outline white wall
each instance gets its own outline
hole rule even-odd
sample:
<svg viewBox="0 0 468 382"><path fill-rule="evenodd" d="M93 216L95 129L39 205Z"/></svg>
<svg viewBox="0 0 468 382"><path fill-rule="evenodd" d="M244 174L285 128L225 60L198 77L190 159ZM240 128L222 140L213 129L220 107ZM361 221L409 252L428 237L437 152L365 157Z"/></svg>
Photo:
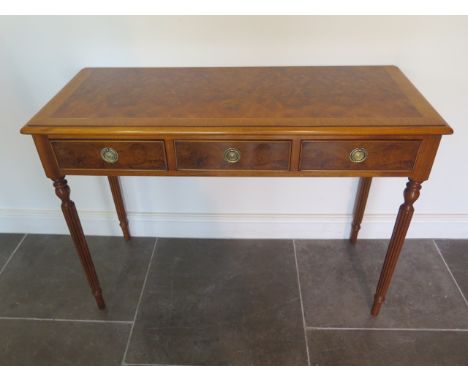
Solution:
<svg viewBox="0 0 468 382"><path fill-rule="evenodd" d="M468 237L468 183L467 176L468 122L468 17L0 17L0 180L0 232L67 232L51 182L45 177L31 138L19 135L19 128L83 66L205 66L394 64L399 66L455 130L455 135L444 138L430 180L424 184L410 232L411 237ZM122 181L132 232L139 235L229 237L346 237L358 179L318 178L301 179L269 178L138 178L124 177ZM69 182L86 232L92 234L119 234L110 194L105 178L69 176ZM386 237L390 235L397 208L401 202L405 178L375 179L370 196L362 233L362 237Z"/></svg>

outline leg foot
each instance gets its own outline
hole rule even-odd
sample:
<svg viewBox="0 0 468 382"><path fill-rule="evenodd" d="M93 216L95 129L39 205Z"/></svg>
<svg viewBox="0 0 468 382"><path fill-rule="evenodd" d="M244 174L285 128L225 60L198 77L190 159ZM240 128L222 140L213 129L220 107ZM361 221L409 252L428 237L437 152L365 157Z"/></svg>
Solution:
<svg viewBox="0 0 468 382"><path fill-rule="evenodd" d="M82 228L76 209L74 202L70 198L70 189L64 177L62 177L54 180L55 193L62 200L61 208L78 254L89 284L99 309L104 309L105 305L98 279L85 237Z"/></svg>
<svg viewBox="0 0 468 382"><path fill-rule="evenodd" d="M103 297L102 292L100 289L95 295L96 302L98 307L100 310L104 310L106 307L105 302Z"/></svg>
<svg viewBox="0 0 468 382"><path fill-rule="evenodd" d="M421 182L410 179L409 180L404 191L404 202L400 207L390 242L388 247L387 252L381 272L374 299L374 303L371 312L372 316L377 316L384 301L403 245L414 211L413 205L420 195Z"/></svg>
<svg viewBox="0 0 468 382"><path fill-rule="evenodd" d="M384 298L381 296L375 296L373 305L371 311L371 315L373 316L377 316L379 313L382 305L384 301Z"/></svg>
<svg viewBox="0 0 468 382"><path fill-rule="evenodd" d="M371 184L373 178L366 178L362 177L360 180L357 194L354 209L354 215L351 229L350 242L353 244L355 244L357 240L359 230L360 230L363 217L366 205Z"/></svg>
<svg viewBox="0 0 468 382"><path fill-rule="evenodd" d="M119 178L115 176L109 176L108 179L116 209L120 224L125 240L130 240L130 235L128 222L124 205L120 185Z"/></svg>

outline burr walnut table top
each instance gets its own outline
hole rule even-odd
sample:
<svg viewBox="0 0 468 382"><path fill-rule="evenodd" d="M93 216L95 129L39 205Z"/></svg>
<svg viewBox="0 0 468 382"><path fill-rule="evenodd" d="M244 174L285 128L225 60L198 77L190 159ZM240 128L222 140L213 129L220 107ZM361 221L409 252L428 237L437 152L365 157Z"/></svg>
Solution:
<svg viewBox="0 0 468 382"><path fill-rule="evenodd" d="M452 132L447 124L408 80L396 66L338 66L334 67L257 67L189 68L84 68L23 128L23 133L36 134L69 133L78 127L83 128L112 127L115 133L125 133L131 126L134 133L139 127L143 131L149 127L171 131L170 127L196 127L213 131L227 132L235 129L269 131L283 127L293 131L309 127L318 133L333 133L338 128L351 134L372 130L380 133L411 134L446 134Z"/></svg>

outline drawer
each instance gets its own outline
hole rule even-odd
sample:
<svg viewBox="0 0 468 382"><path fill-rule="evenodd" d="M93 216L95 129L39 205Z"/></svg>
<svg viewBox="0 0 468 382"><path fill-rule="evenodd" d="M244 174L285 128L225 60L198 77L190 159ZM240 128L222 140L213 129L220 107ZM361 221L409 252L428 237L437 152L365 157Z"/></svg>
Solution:
<svg viewBox="0 0 468 382"><path fill-rule="evenodd" d="M289 170L291 145L290 141L201 141L181 140L175 142L176 157L178 170L285 170Z"/></svg>
<svg viewBox="0 0 468 382"><path fill-rule="evenodd" d="M301 153L300 170L389 170L411 170L415 162L420 144L419 140L398 140L394 141L388 140L331 140L327 141L323 140L319 141L303 141L301 147Z"/></svg>
<svg viewBox="0 0 468 382"><path fill-rule="evenodd" d="M61 141L52 141L51 144L57 160L59 167L63 169L124 169L147 170L164 170L167 168L166 163L164 145L164 141L82 141L65 140Z"/></svg>

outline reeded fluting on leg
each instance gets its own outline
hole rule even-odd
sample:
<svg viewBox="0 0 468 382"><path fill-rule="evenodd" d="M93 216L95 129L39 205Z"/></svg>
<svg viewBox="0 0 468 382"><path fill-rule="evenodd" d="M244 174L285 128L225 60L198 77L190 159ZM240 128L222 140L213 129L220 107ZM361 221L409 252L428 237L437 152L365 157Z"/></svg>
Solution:
<svg viewBox="0 0 468 382"><path fill-rule="evenodd" d="M120 224L125 240L130 240L130 235L128 222L124 204L120 185L119 178L115 176L108 176L108 179L116 209Z"/></svg>
<svg viewBox="0 0 468 382"><path fill-rule="evenodd" d="M73 241L79 256L82 265L85 271L87 279L100 310L105 308L105 304L97 275L82 228L76 209L74 202L70 198L70 189L64 177L62 177L54 180L53 184L55 188L55 193L62 200L61 208L71 235Z"/></svg>
<svg viewBox="0 0 468 382"><path fill-rule="evenodd" d="M354 215L352 224L351 228L350 241L353 245L356 243L359 230L360 230L367 201L372 180L371 176L370 178L361 177L360 180L354 208Z"/></svg>
<svg viewBox="0 0 468 382"><path fill-rule="evenodd" d="M392 235L382 269L374 298L374 303L371 312L372 316L377 316L384 301L404 242L414 211L413 203L419 198L421 187L421 182L410 179L409 180L404 191L404 202L400 207Z"/></svg>

